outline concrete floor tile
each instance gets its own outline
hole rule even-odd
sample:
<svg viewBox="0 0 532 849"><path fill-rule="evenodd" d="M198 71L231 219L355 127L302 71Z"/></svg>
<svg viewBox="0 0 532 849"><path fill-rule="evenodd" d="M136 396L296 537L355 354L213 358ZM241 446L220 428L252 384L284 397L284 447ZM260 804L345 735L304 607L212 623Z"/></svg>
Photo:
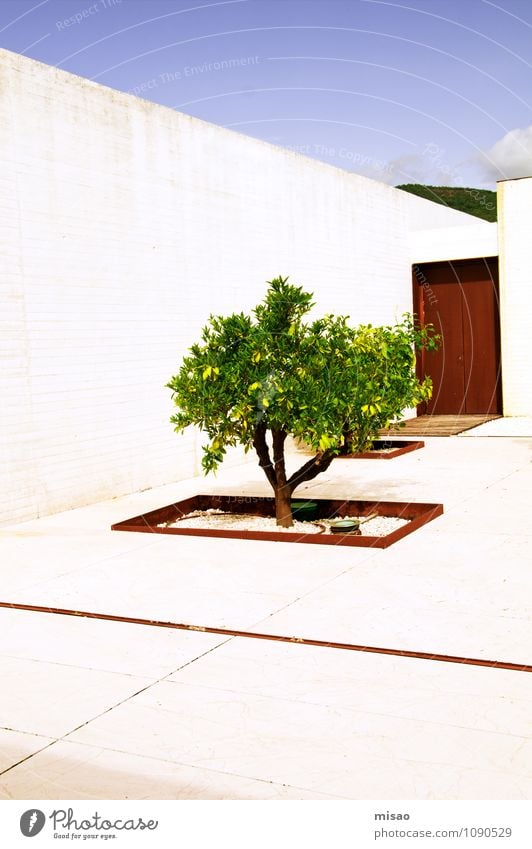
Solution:
<svg viewBox="0 0 532 849"><path fill-rule="evenodd" d="M528 494L532 488L532 476L525 496L518 491L513 492L513 497L509 499L507 491L498 492L494 490L490 490L484 494L482 498L466 500L459 508L448 512L448 522L455 530L474 534L486 532L510 535L527 533L531 531L530 516L530 499Z"/></svg>
<svg viewBox="0 0 532 849"><path fill-rule="evenodd" d="M24 759L48 746L53 742L53 738L47 737L46 736L0 728L0 774L7 770Z"/></svg>
<svg viewBox="0 0 532 849"><path fill-rule="evenodd" d="M435 605L424 608L411 605L382 606L377 595L372 596L366 593L359 596L356 602L338 601L333 613L328 603L316 597L304 599L257 623L251 630L255 633L260 633L419 652L423 652L530 665L531 661L531 620L506 617L473 616L466 609L458 610L437 609Z"/></svg>
<svg viewBox="0 0 532 849"><path fill-rule="evenodd" d="M325 706L439 723L526 737L532 733L532 675L513 671L389 656L259 640L236 639L172 675L168 680L249 695L298 701Z"/></svg>
<svg viewBox="0 0 532 849"><path fill-rule="evenodd" d="M443 763L429 764L415 760L397 761L390 760L369 761L365 766L364 772L358 775L354 773L340 780L331 779L328 786L331 792L344 793L349 799L433 800L529 800L532 792L532 778L503 771L458 767ZM387 823L380 823L385 829Z"/></svg>
<svg viewBox="0 0 532 849"><path fill-rule="evenodd" d="M93 564L104 562L108 564L115 557L125 553L142 549L148 549L153 542L152 538L133 535L127 537L109 532L66 532L62 531L46 532L35 530L14 531L0 530L0 561L2 565L2 601L16 601L16 594L21 590L35 586L59 576L70 574Z"/></svg>
<svg viewBox="0 0 532 849"><path fill-rule="evenodd" d="M88 799L235 800L282 800L329 799L333 796L201 768L184 766L163 760L142 757L69 742L60 741L11 770L0 778L0 799Z"/></svg>
<svg viewBox="0 0 532 849"><path fill-rule="evenodd" d="M532 417L520 416L522 417L503 417L488 422L459 435L465 437L472 437L476 438L481 437L521 437L532 438Z"/></svg>
<svg viewBox="0 0 532 849"><path fill-rule="evenodd" d="M158 684L70 735L69 740L140 755L149 754L173 761L323 792L343 781L343 786L360 785L360 776L380 762L442 764L464 770L507 772L526 779L532 778L531 756L532 742L519 736L374 714L280 699L272 699L201 687L167 682Z"/></svg>
<svg viewBox="0 0 532 849"><path fill-rule="evenodd" d="M309 701L331 706L352 707L354 698L363 698L362 691L374 690L386 694L383 705L393 705L393 695L411 691L434 693L438 698L467 696L470 700L492 698L532 702L532 674L503 669L371 653L268 640L237 637L170 676L167 680L244 692L254 695Z"/></svg>
<svg viewBox="0 0 532 849"><path fill-rule="evenodd" d="M233 592L212 587L210 591L200 586L177 585L172 577L159 574L155 582L146 568L140 576L131 571L129 584L114 572L108 576L95 569L77 576L75 580L59 579L48 584L20 592L17 597L20 603L31 603L44 607L54 607L168 622L227 628L246 629L255 622L283 608L291 601L293 597L277 594Z"/></svg>
<svg viewBox="0 0 532 849"><path fill-rule="evenodd" d="M327 558L313 550L288 544L184 537L162 537L154 545L129 552L48 581L18 589L15 602L158 620L244 629L351 567L373 556L374 552L358 548L355 553L335 550L328 552ZM138 536L124 533L119 536Z"/></svg>
<svg viewBox="0 0 532 849"><path fill-rule="evenodd" d="M139 691L151 682L145 678L97 671L43 662L1 657L0 666L3 693L0 708L0 727L52 737L59 737L88 721Z"/></svg>
<svg viewBox="0 0 532 849"><path fill-rule="evenodd" d="M468 536L427 530L426 535L417 534L381 552L363 568L354 568L254 626L253 631L280 635L462 656L528 664L532 663L532 619L529 602L532 592L532 577L525 565L529 549L525 537L520 540L477 533ZM515 550L518 556L508 556ZM417 549L413 538L418 537Z"/></svg>
<svg viewBox="0 0 532 849"><path fill-rule="evenodd" d="M209 634L151 627L108 621L16 610L0 609L0 627L2 635L2 656L40 661L89 669L157 679L166 675L224 642L226 637Z"/></svg>

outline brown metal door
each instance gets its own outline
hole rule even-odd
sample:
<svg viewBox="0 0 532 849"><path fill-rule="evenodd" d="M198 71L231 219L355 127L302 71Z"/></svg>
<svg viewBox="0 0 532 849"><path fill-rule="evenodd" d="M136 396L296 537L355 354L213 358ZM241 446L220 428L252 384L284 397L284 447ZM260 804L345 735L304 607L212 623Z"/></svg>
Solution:
<svg viewBox="0 0 532 849"><path fill-rule="evenodd" d="M432 323L442 338L438 352L424 352L417 363L420 375L430 375L433 381L433 395L431 400L420 412L436 414L496 414L501 412L499 315L498 308L498 264L496 258L466 261L425 264L414 267L414 308L423 323Z"/></svg>

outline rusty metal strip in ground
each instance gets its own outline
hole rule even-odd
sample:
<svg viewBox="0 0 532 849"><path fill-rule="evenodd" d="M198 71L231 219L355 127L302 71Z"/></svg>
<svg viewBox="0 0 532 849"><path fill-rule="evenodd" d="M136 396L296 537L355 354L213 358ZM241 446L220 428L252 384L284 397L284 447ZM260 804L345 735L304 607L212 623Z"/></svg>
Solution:
<svg viewBox="0 0 532 849"><path fill-rule="evenodd" d="M233 629L194 625L91 612L16 603L0 602L0 608L61 615L115 622L213 634L225 636L257 639L311 646L385 655L493 668L524 672L532 672L532 665L432 653L329 641L245 631Z"/></svg>

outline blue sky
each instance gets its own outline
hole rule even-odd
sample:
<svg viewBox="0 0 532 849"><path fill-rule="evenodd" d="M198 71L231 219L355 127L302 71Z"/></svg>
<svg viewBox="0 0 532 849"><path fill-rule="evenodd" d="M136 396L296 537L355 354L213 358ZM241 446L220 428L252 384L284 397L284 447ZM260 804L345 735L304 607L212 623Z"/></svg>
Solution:
<svg viewBox="0 0 532 849"><path fill-rule="evenodd" d="M412 182L493 188L496 179L532 174L532 2L528 0L281 0L228 0L214 3L193 0L0 0L0 46L90 79L333 164L393 184Z"/></svg>

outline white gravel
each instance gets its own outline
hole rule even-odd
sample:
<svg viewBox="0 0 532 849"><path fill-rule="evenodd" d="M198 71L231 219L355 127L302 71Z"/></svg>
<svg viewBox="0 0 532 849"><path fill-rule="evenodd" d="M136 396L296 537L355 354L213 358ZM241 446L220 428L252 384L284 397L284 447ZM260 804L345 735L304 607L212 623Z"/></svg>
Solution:
<svg viewBox="0 0 532 849"><path fill-rule="evenodd" d="M307 522L295 521L292 527L286 528L277 526L275 518L263 517L247 514L234 514L215 509L210 509L203 511L195 511L176 521L158 524L157 527L166 528L177 528L182 527L204 529L283 532L304 534L309 533L320 533L331 534L330 528L331 522L341 519L364 518L360 517L339 516L334 519L323 519L316 522ZM360 529L363 536L384 536L405 525L409 520L393 517L379 516L361 524Z"/></svg>
<svg viewBox="0 0 532 849"><path fill-rule="evenodd" d="M328 519L320 520L322 524L326 525L326 533L330 533L330 524L339 519L359 519L364 522L360 526L361 535L366 536L384 536L409 523L410 520L386 516L379 516L368 521L364 521L364 517L340 516L333 519Z"/></svg>

